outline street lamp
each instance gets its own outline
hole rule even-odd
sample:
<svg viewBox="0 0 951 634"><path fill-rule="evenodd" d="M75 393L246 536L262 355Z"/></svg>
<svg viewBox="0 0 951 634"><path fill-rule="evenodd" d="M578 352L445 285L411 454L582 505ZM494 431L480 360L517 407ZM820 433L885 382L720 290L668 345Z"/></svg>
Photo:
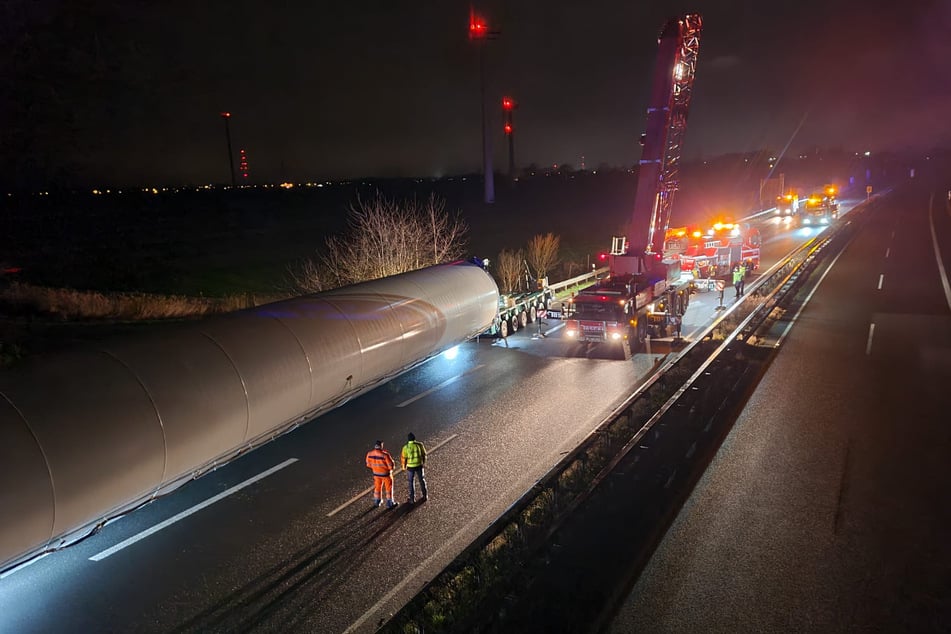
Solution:
<svg viewBox="0 0 951 634"><path fill-rule="evenodd" d="M492 163L491 141L486 128L485 74L485 43L499 34L497 31L490 31L485 19L470 10L469 39L477 44L479 48L480 64L480 95L483 169L484 183L484 202L488 204L494 203L494 177Z"/></svg>
<svg viewBox="0 0 951 634"><path fill-rule="evenodd" d="M236 188L235 172L234 167L232 146L229 123L231 115L231 112L222 112L220 116L224 119L226 136L230 173L232 188Z"/></svg>

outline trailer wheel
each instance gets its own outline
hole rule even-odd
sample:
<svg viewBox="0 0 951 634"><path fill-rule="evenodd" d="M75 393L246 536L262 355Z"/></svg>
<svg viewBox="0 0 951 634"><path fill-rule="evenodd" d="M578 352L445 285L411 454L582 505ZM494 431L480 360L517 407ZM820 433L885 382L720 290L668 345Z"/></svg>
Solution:
<svg viewBox="0 0 951 634"><path fill-rule="evenodd" d="M517 315L513 315L510 321L510 330L513 334L518 331L519 327L519 320Z"/></svg>
<svg viewBox="0 0 951 634"><path fill-rule="evenodd" d="M534 323L537 308L536 304L533 303L529 308L527 312L528 323Z"/></svg>
<svg viewBox="0 0 951 634"><path fill-rule="evenodd" d="M505 338L509 335L508 322L506 319L501 319L499 325L499 335L501 338Z"/></svg>
<svg viewBox="0 0 951 634"><path fill-rule="evenodd" d="M520 323L520 328L526 328L529 322L528 313L523 309L519 314L518 319Z"/></svg>

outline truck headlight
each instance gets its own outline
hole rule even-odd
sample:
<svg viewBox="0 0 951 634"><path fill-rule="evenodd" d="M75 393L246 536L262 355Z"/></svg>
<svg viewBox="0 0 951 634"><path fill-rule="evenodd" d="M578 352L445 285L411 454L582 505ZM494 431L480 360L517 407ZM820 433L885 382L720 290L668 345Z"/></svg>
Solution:
<svg viewBox="0 0 951 634"><path fill-rule="evenodd" d="M618 332L614 332L611 334L611 338L614 340L618 340L621 338L621 334Z"/></svg>

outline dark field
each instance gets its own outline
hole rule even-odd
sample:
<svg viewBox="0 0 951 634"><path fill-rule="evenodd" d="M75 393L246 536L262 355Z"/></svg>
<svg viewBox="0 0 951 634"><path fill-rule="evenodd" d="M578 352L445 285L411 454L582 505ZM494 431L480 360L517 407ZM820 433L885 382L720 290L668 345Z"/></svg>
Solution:
<svg viewBox="0 0 951 634"><path fill-rule="evenodd" d="M500 250L521 248L534 234L552 232L562 237L562 259L584 267L600 251L609 250L611 235L621 235L633 204L636 176L626 171L555 173L524 178L513 186L498 178L495 205L482 204L481 177L460 177L438 180L377 180L290 189L195 190L154 194L132 191L102 195L83 193L5 197L0 215L0 266L22 268L16 278L39 285L103 291L215 296L245 293L273 294L289 291L286 267L320 249L326 236L343 230L348 206L360 196L371 197L377 190L396 198L437 196L443 198L449 211L459 210L470 227L469 253L494 260ZM756 206L759 180L769 171L738 155L684 169L681 190L677 197L672 225L698 222L717 214L739 216ZM827 163L799 170L803 188L826 182L848 182L848 165ZM797 175L787 174L787 183L796 185Z"/></svg>
<svg viewBox="0 0 951 634"><path fill-rule="evenodd" d="M387 181L328 185L321 188L218 190L149 194L134 192L107 195L75 194L14 200L5 210L0 241L5 266L21 267L18 279L41 285L93 290L215 296L247 292L271 294L288 290L287 267L319 250L327 236L345 229L347 209L359 196L370 198L378 189L388 196L426 198L431 192L446 200L447 211L460 211L470 228L469 252L493 260L502 248L521 248L533 234L551 231L562 236L566 256L578 258L607 249L633 197L633 176L623 173L602 177L548 178L522 183L517 189L499 188L496 205L481 204L481 179L461 178L437 182Z"/></svg>
<svg viewBox="0 0 951 634"><path fill-rule="evenodd" d="M312 187L211 190L147 193L138 190L112 194L68 193L3 197L0 217L0 287L14 280L44 286L96 291L213 297L235 295L278 296L292 293L287 267L316 253L327 236L344 230L348 207L360 196L369 198L378 190L388 197L424 199L432 193L445 200L448 212L459 211L469 226L468 253L495 260L500 250L522 248L533 235L550 232L560 236L562 264L549 278L562 279L588 268L599 252L609 251L611 235L623 235L633 201L637 177L624 170L528 174L513 186L497 177L496 204L483 205L481 177L458 177L439 180L366 180ZM770 173L763 152L753 157L734 155L684 167L671 226L700 222L719 213L739 217L757 207L759 180ZM8 362L31 353L139 327L131 323L77 323L26 312L22 307L0 304L0 356ZM786 185L806 189L828 182L847 184L851 175L864 186L864 165L842 155L835 160L800 161L786 172Z"/></svg>

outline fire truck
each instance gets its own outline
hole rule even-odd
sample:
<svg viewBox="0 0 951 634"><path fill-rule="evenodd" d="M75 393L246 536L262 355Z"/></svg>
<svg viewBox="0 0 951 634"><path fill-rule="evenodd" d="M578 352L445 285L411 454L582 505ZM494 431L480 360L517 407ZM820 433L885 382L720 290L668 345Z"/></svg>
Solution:
<svg viewBox="0 0 951 634"><path fill-rule="evenodd" d="M665 257L664 247L675 193L678 189L681 153L699 49L702 20L700 14L686 14L670 20L664 26L658 40L658 54L647 113L645 132L641 137L642 150L629 236L614 238L610 256L611 273L608 278L578 293L570 302L565 331L568 337L587 342L616 344L623 347L626 353L638 352L647 335L662 336L676 328L690 298L685 285L681 284L680 261L675 257Z"/></svg>
<svg viewBox="0 0 951 634"><path fill-rule="evenodd" d="M680 256L682 270L694 272L697 277L708 278L726 275L739 263L745 263L750 271L759 268L760 258L761 236L759 230L747 223L717 222L698 237L692 237L690 245Z"/></svg>
<svg viewBox="0 0 951 634"><path fill-rule="evenodd" d="M803 226L825 226L830 224L838 215L838 203L835 197L834 188L829 187L825 190L811 194L804 202L804 208L801 215L800 221Z"/></svg>
<svg viewBox="0 0 951 634"><path fill-rule="evenodd" d="M797 194L792 192L785 195L777 197L775 209L776 216L790 217L794 216L798 213L800 201Z"/></svg>

